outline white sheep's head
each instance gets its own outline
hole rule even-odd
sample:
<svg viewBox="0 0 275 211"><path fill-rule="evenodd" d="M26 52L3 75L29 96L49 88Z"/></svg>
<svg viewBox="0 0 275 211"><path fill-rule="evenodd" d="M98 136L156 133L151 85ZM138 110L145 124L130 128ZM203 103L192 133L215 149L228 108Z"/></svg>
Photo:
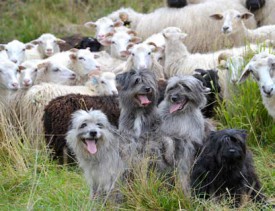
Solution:
<svg viewBox="0 0 275 211"><path fill-rule="evenodd" d="M30 44L25 44L17 40L14 40L6 44L0 44L0 51L5 50L8 56L9 60L10 60L16 64L18 65L22 63L25 59L25 51L26 49L30 49L34 47L34 45Z"/></svg>
<svg viewBox="0 0 275 211"><path fill-rule="evenodd" d="M139 43L141 44L129 44L127 48L127 49L128 50L121 53L126 55L124 56L131 56L127 59L130 60L131 60L133 69L138 70L151 69L153 65L153 59L154 53L159 51L163 51L163 49L159 47L158 47L153 43L148 44L144 43Z"/></svg>
<svg viewBox="0 0 275 211"><path fill-rule="evenodd" d="M231 54L223 53L221 53L218 58L219 64L224 68L227 70L227 77L232 84L236 84L238 80L240 77L241 72L245 63L244 58L241 56L235 56Z"/></svg>
<svg viewBox="0 0 275 211"><path fill-rule="evenodd" d="M115 31L115 27L118 27L123 25L123 22L119 20L115 21L112 20L112 19L105 17L99 19L95 22L91 21L84 24L87 27L94 27L96 28L96 32L95 34L96 38L99 42L105 38L108 33L112 33Z"/></svg>
<svg viewBox="0 0 275 211"><path fill-rule="evenodd" d="M69 55L71 60L76 63L77 63L78 69L78 73L79 73L81 77L86 75L90 73L91 71L95 71L100 70L100 66L96 59L99 57L97 54L90 52L89 48L85 48L87 49L72 49L70 50L71 54Z"/></svg>
<svg viewBox="0 0 275 211"><path fill-rule="evenodd" d="M19 66L19 73L20 71L19 77L20 87L24 89L30 88L34 83L37 77L38 71L37 64L38 66L39 60L35 61L36 60L28 60L24 62Z"/></svg>
<svg viewBox="0 0 275 211"><path fill-rule="evenodd" d="M86 84L89 88L93 90L99 95L117 95L118 93L118 91L116 87L116 82L115 78L116 78L115 74L111 72L107 72L95 71L90 73L90 78L88 82Z"/></svg>
<svg viewBox="0 0 275 211"><path fill-rule="evenodd" d="M62 65L56 62L52 61L47 61L38 65L38 71L42 73L42 76L43 82L49 82L59 84L70 84L74 82L75 82L76 76L76 75L73 71Z"/></svg>
<svg viewBox="0 0 275 211"><path fill-rule="evenodd" d="M55 37L55 36L49 33L45 33L47 34L43 34L37 39L32 41L31 43L38 45L38 49L41 54L42 54L43 58L46 58L51 56L59 52L60 52L59 44L64 44L66 41L63 40Z"/></svg>
<svg viewBox="0 0 275 211"><path fill-rule="evenodd" d="M6 61L0 61L0 88L2 89L17 90L19 87L19 83L17 78L18 66L12 62L8 60L4 60Z"/></svg>
<svg viewBox="0 0 275 211"><path fill-rule="evenodd" d="M225 34L228 35L232 34L237 33L241 30L242 30L243 24L243 20L245 20L249 18L254 16L253 14L248 12L242 13L239 12L239 11L232 9L228 10L227 10L222 13L217 13L210 16L210 18L214 19L215 20L224 20L221 31Z"/></svg>
<svg viewBox="0 0 275 211"><path fill-rule="evenodd" d="M141 38L134 36L137 34L133 31L131 30L129 31L118 31L114 33L109 33L107 37L103 40L101 42L102 45L106 46L110 46L111 50L111 56L112 56L119 59L125 60L126 58L124 53L123 52L127 50L127 46L131 43L137 43L141 42Z"/></svg>
<svg viewBox="0 0 275 211"><path fill-rule="evenodd" d="M250 74L251 73L257 81L262 95L266 97L270 97L274 95L275 93L275 55L270 54L263 52L262 53L256 54L246 66L244 69L238 82L241 83L247 79Z"/></svg>

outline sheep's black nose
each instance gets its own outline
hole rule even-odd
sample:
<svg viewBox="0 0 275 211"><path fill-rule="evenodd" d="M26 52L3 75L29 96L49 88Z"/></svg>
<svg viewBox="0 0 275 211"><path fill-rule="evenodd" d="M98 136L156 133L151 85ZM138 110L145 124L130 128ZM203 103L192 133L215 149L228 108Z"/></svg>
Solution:
<svg viewBox="0 0 275 211"><path fill-rule="evenodd" d="M226 31L230 28L228 26L224 26L223 29L223 31Z"/></svg>
<svg viewBox="0 0 275 211"><path fill-rule="evenodd" d="M151 90L151 88L150 87L146 87L145 90L146 92L150 92Z"/></svg>
<svg viewBox="0 0 275 211"><path fill-rule="evenodd" d="M95 137L97 134L97 132L95 131L90 131L90 135L91 137Z"/></svg>
<svg viewBox="0 0 275 211"><path fill-rule="evenodd" d="M174 95L172 96L171 97L171 101L173 102L177 102L178 98L178 96Z"/></svg>

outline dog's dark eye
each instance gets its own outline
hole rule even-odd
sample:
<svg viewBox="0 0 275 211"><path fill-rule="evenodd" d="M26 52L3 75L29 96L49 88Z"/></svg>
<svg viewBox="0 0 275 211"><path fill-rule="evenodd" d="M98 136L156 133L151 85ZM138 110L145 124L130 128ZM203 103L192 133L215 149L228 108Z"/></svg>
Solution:
<svg viewBox="0 0 275 211"><path fill-rule="evenodd" d="M151 55L151 52L148 52L148 55Z"/></svg>
<svg viewBox="0 0 275 211"><path fill-rule="evenodd" d="M83 128L87 126L87 125L88 124L84 123L82 124L81 124L80 128Z"/></svg>
<svg viewBox="0 0 275 211"><path fill-rule="evenodd" d="M140 78L138 78L135 80L135 84L138 84L140 82Z"/></svg>
<svg viewBox="0 0 275 211"><path fill-rule="evenodd" d="M52 71L57 72L61 70L57 68Z"/></svg>
<svg viewBox="0 0 275 211"><path fill-rule="evenodd" d="M105 84L105 82L103 81L100 82L103 84Z"/></svg>
<svg viewBox="0 0 275 211"><path fill-rule="evenodd" d="M184 87L186 91L191 92L191 90L188 86L184 84L183 87Z"/></svg>
<svg viewBox="0 0 275 211"><path fill-rule="evenodd" d="M105 126L101 123L97 123L97 125L99 128L103 128Z"/></svg>

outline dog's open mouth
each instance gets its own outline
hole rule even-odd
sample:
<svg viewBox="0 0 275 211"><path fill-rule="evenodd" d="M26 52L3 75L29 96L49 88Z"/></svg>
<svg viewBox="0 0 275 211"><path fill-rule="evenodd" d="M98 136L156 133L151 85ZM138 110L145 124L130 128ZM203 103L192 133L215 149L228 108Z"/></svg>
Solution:
<svg viewBox="0 0 275 211"><path fill-rule="evenodd" d="M88 150L90 154L95 154L97 152L97 148L96 143L97 145L97 140L95 139L83 139L82 141L86 144L87 148L87 150Z"/></svg>
<svg viewBox="0 0 275 211"><path fill-rule="evenodd" d="M178 111L182 110L184 108L188 101L187 99L183 99L182 101L174 103L170 106L170 110L169 111L171 114Z"/></svg>
<svg viewBox="0 0 275 211"><path fill-rule="evenodd" d="M138 94L136 97L137 100L140 106L145 107L149 105L149 104L153 102L148 99L148 95L144 94Z"/></svg>

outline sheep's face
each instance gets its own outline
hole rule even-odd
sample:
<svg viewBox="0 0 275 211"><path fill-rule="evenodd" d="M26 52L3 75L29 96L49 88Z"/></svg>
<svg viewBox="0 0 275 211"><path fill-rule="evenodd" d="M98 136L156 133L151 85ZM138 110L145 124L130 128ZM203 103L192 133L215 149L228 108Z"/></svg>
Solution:
<svg viewBox="0 0 275 211"><path fill-rule="evenodd" d="M260 53L260 54L254 56L251 61L247 64L239 80L239 84L240 83L247 79L250 73L252 74L257 81L260 88L261 94L266 97L272 97L275 93L275 56L271 54L264 53Z"/></svg>
<svg viewBox="0 0 275 211"><path fill-rule="evenodd" d="M38 49L42 54L45 58L48 57L49 57L56 53L60 52L59 44L61 44L65 43L65 41L57 38L54 35L50 34L43 34L36 40L32 41L33 44L37 44L38 45Z"/></svg>
<svg viewBox="0 0 275 211"><path fill-rule="evenodd" d="M231 83L236 84L239 78L244 65L244 61L243 57L239 56L235 56L228 58L225 65L227 70L228 77Z"/></svg>
<svg viewBox="0 0 275 211"><path fill-rule="evenodd" d="M151 69L153 64L152 58L152 54L154 49L154 46L150 46L146 44L136 44L138 45L134 45L131 49L130 47L129 51L131 54L132 59L133 63L133 68L137 70Z"/></svg>
<svg viewBox="0 0 275 211"><path fill-rule="evenodd" d="M95 156L100 151L102 147L108 147L110 138L109 137L113 135L109 131L110 125L106 116L106 115L99 110L89 110L91 111L78 110L72 114L72 128L68 131L66 139L69 145L73 148L77 148L81 149L82 153L87 156Z"/></svg>
<svg viewBox="0 0 275 211"><path fill-rule="evenodd" d="M87 27L95 27L96 29L96 37L99 42L105 38L108 33L113 33L115 31L115 27L118 27L123 25L124 24L120 21L115 21L115 23L112 19L105 17L99 19L95 22L93 22L91 21L84 24Z"/></svg>
<svg viewBox="0 0 275 211"><path fill-rule="evenodd" d="M186 111L204 107L206 104L206 98L204 94L209 93L209 89L204 87L201 81L192 76L175 76L171 78L170 77L165 93L165 100L163 103L167 106L164 106L170 114L172 114Z"/></svg>
<svg viewBox="0 0 275 211"><path fill-rule="evenodd" d="M228 10L220 14L214 14L210 16L212 19L217 20L222 20L224 21L221 29L222 33L228 35L232 34L237 33L241 30L242 30L243 25L242 21L247 19L253 16L253 14L251 13L242 13L242 15L239 11L232 9L230 10Z"/></svg>
<svg viewBox="0 0 275 211"><path fill-rule="evenodd" d="M76 78L76 74L72 71L64 66L56 63L54 62L44 62L46 63L39 64L38 67L38 71L43 71L43 78L46 82L50 82L58 84L69 84L74 83Z"/></svg>
<svg viewBox="0 0 275 211"><path fill-rule="evenodd" d="M88 74L93 71L97 71L100 70L100 66L98 62L97 63L96 58L98 58L98 55L95 54L90 52L89 47L88 49L84 49L76 50L78 51L71 54L70 55L70 59L74 62L76 62L79 70L79 74L82 76L84 76Z"/></svg>
<svg viewBox="0 0 275 211"><path fill-rule="evenodd" d="M93 87L95 87L96 91L98 95L116 95L118 94L118 90L117 90L115 78L116 78L115 74L110 72L104 72L99 75L95 75L91 77L90 82L91 82Z"/></svg>
<svg viewBox="0 0 275 211"><path fill-rule="evenodd" d="M103 40L102 40L101 44L102 44L105 46L110 46L111 48L111 54L113 57L125 60L126 58L124 53L127 49L127 46L131 43L136 43L141 42L141 38L135 37L134 38L135 33L132 31L127 31L129 32L123 31L119 31L113 34L109 34L111 35Z"/></svg>
<svg viewBox="0 0 275 211"><path fill-rule="evenodd" d="M19 66L19 70L20 74L19 76L20 86L21 88L26 89L32 86L37 76L38 70L37 66L36 64L32 64L27 62L24 62L23 64Z"/></svg>
<svg viewBox="0 0 275 211"><path fill-rule="evenodd" d="M25 51L26 49L30 49L34 46L31 44L25 44L17 40L14 40L10 42L9 43L4 45L0 45L0 50L5 50L8 57L11 61L18 65L22 63L25 59Z"/></svg>
<svg viewBox="0 0 275 211"><path fill-rule="evenodd" d="M19 85L17 77L18 66L12 62L8 60L7 61L1 62L0 63L0 86L5 89L16 90L19 88Z"/></svg>

